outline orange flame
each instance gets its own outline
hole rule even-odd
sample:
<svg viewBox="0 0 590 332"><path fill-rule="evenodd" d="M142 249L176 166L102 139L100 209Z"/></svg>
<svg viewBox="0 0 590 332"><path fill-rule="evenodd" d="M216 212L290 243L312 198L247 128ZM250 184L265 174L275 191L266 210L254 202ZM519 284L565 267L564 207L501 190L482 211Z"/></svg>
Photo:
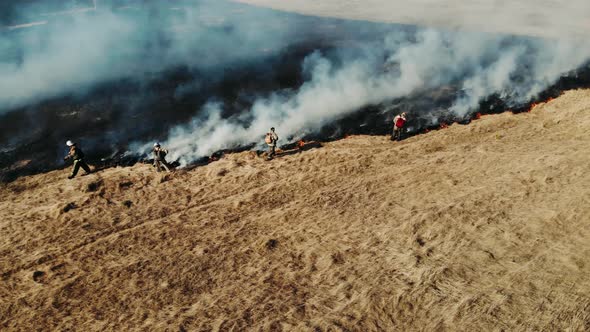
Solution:
<svg viewBox="0 0 590 332"><path fill-rule="evenodd" d="M447 124L443 122L442 124L441 122L439 129L444 129L448 128L448 124Z"/></svg>
<svg viewBox="0 0 590 332"><path fill-rule="evenodd" d="M477 112L475 115L475 119L481 119L482 116L480 112Z"/></svg>
<svg viewBox="0 0 590 332"><path fill-rule="evenodd" d="M554 100L556 98L550 97L548 99L542 102L538 103L532 103L530 109L527 111L530 112L537 106L541 104L546 104Z"/></svg>
<svg viewBox="0 0 590 332"><path fill-rule="evenodd" d="M306 144L304 140L299 140L297 143L297 147L298 149L302 149L305 145Z"/></svg>

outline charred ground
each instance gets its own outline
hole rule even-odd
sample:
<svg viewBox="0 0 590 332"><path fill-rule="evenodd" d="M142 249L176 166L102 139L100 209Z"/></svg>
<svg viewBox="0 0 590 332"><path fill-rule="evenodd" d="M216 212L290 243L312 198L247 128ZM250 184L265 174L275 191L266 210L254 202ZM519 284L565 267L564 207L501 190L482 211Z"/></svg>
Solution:
<svg viewBox="0 0 590 332"><path fill-rule="evenodd" d="M287 91L299 87L304 81L301 65L305 57L316 51L329 52L345 45L352 48L361 41L375 40L391 29L391 25L313 18L287 14L273 14L274 20L253 22L257 29L272 29L277 22L288 25L295 21L308 28L297 33L279 49L260 49L246 60L220 63L202 68L193 66L178 66L155 72L146 67L144 74L83 88L75 93L47 99L17 108L0 110L0 181L10 181L21 175L34 174L62 167L61 158L65 152L62 140L71 138L81 142L91 163L104 165L104 160L117 160L126 152L130 142L162 139L171 127L188 122L192 118L199 115L200 109L206 102L220 100L225 106L223 117L231 117L249 108L255 98L277 91ZM243 16L250 12L267 11L237 4L221 4L228 7L226 16L237 15ZM235 27L230 24L205 28L230 33ZM2 55L18 62L22 55L16 49L13 53ZM126 165L141 160L142 156L135 155L131 158L123 158ZM144 45L144 52L150 52L151 41ZM27 34L27 31L5 32L5 34ZM414 29L400 26L395 29ZM231 14L232 10L240 12Z"/></svg>
<svg viewBox="0 0 590 332"><path fill-rule="evenodd" d="M105 84L82 97L65 97L9 112L0 117L0 140L5 148L0 153L0 181L14 181L18 176L36 174L62 167L61 157L66 153L63 143L64 138L78 138L86 149L89 162L99 167L131 166L145 157L127 153L128 143L148 139L158 140L165 136L170 128L188 121L195 116L195 109L214 98L225 101L226 108L224 116L230 117L251 106L253 96L285 89L295 89L304 82L299 65L306 56L315 51L319 45L297 45L279 57L266 58L257 63L225 69L223 73L196 73L182 67L165 73L149 82L139 83L133 80ZM391 118L403 111L413 113L408 123L411 136L454 123L467 124L479 114L497 114L508 110L517 113L529 111L532 104L552 99L569 89L590 87L590 65L563 77L534 100L520 105L510 105L499 96L493 95L481 101L479 109L465 117L457 117L445 110L461 92L459 86L446 86L434 91L425 91L377 105L370 105L323 127L319 132L304 136L304 140L331 141L355 134L374 135L385 135L391 131ZM178 87L184 84L192 84L195 76L214 77L210 85L199 88L198 92L178 94ZM218 157L221 153L251 149L251 144L215 153ZM209 160L208 156L203 156L201 163ZM432 123L433 116L437 119L437 123Z"/></svg>
<svg viewBox="0 0 590 332"><path fill-rule="evenodd" d="M154 72L148 66L140 75L99 83L82 89L73 94L60 95L13 109L0 110L0 180L6 182L23 175L36 174L64 167L61 158L66 152L63 142L68 139L79 141L86 152L89 162L99 167L118 165L132 165L146 157L134 151L128 152L130 143L163 140L171 128L187 123L206 112L202 109L206 103L218 101L223 104L223 117L228 118L245 115L257 98L275 93L288 94L298 89L308 79L302 71L305 58L318 51L338 65L339 54L361 52L362 45L379 40L392 31L407 31L410 39L417 27L308 17L275 12L269 22L252 19L253 30L272 30L278 24L305 27L277 49L262 47L249 59L205 67L177 66ZM518 103L494 94L482 100L478 108L459 118L448 111L454 100L463 93L461 80L438 87L420 90L402 98L394 98L375 105L367 105L353 112L334 119L318 131L304 135L305 140L330 141L355 134L384 135L391 130L391 120L395 114L404 111L412 113L408 124L410 136L456 122L469 123L476 113L484 114L499 113L509 109L517 113L529 110L532 103L556 97L564 90L590 86L590 67L585 65L563 77L533 100ZM222 3L224 17L214 10L211 17L227 19L230 23L233 15L243 17L263 10L241 5ZM146 55L160 44L165 45L171 41L154 32L151 39L141 46ZM236 27L231 24L215 24L203 28L229 34ZM232 151L239 151L253 147L250 141L238 146L228 147ZM19 58L23 55L16 51L2 56ZM135 14L140 19L153 18L149 14ZM114 6L116 14L131 15ZM518 42L518 38L508 37L505 43ZM293 137L283 137L283 143L292 143ZM19 31L2 33L27 34L27 30ZM390 70L384 57L383 71ZM209 156L202 156L203 160L196 163L205 163ZM524 76L531 74L524 70L518 74ZM61 16L50 20L60 20ZM217 156L225 151L217 151Z"/></svg>

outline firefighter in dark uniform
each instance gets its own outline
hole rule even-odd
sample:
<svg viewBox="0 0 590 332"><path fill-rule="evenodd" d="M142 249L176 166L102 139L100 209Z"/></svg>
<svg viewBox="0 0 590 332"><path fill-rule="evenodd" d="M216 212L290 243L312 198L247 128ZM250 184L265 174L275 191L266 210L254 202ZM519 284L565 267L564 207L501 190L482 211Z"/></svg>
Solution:
<svg viewBox="0 0 590 332"><path fill-rule="evenodd" d="M168 153L167 149L163 149L159 143L155 143L154 146L152 153L154 158L154 166L159 173L162 170L169 172L170 168L166 160L165 161L165 157Z"/></svg>
<svg viewBox="0 0 590 332"><path fill-rule="evenodd" d="M64 160L73 159L73 167L72 172L68 179L74 178L77 174L81 166L87 174L91 173L90 167L86 163L84 160L84 154L77 144L69 140L65 143L69 148L69 152L67 156L64 157Z"/></svg>

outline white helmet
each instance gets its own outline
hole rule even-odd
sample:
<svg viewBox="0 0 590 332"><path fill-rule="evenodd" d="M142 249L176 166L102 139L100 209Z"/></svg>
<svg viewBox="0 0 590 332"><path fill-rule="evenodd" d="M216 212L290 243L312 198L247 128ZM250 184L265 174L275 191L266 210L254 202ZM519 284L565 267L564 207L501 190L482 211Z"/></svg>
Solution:
<svg viewBox="0 0 590 332"><path fill-rule="evenodd" d="M160 145L159 141L158 143L157 141L155 144L154 142L154 147L159 147Z"/></svg>
<svg viewBox="0 0 590 332"><path fill-rule="evenodd" d="M69 139L66 143L66 145L70 147L74 145L74 143L70 140Z"/></svg>

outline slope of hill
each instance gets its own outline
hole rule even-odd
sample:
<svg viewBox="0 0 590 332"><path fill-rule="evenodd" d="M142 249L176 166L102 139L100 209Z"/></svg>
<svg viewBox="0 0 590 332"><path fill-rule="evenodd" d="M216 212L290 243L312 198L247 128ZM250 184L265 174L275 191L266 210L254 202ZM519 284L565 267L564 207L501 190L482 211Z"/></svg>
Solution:
<svg viewBox="0 0 590 332"><path fill-rule="evenodd" d="M520 116L509 113L485 117L466 126L459 125L394 143L383 137L356 136L299 153L285 154L268 163L251 152L230 155L208 166L166 174L155 173L149 165L110 169L68 181L66 170L22 178L0 188L0 326L1 330L155 331L300 330L304 331L515 330L562 330L581 331L590 329L590 198L590 90L576 90Z"/></svg>

